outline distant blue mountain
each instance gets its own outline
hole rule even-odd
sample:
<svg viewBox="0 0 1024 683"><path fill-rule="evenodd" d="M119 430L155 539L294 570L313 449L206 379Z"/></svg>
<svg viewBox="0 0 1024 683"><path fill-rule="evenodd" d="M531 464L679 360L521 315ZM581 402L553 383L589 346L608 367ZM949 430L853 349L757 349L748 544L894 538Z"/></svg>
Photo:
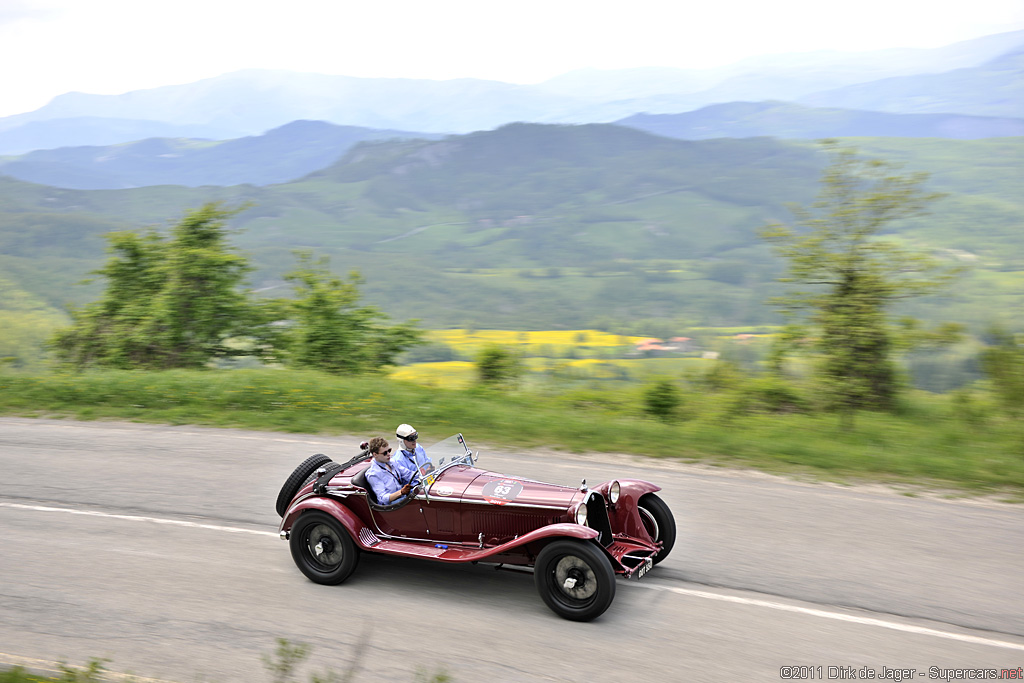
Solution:
<svg viewBox="0 0 1024 683"><path fill-rule="evenodd" d="M621 120L616 123L666 137L695 140L724 137L737 138L765 136L793 139L815 139L833 137L927 137L961 139L977 139L995 137L1024 136L1024 119L969 116L954 114L895 114L878 112L808 107L784 102L734 102L709 106L695 111L679 114L639 114Z"/></svg>
<svg viewBox="0 0 1024 683"><path fill-rule="evenodd" d="M266 185L290 181L332 164L359 141L418 138L435 139L441 136L392 130L377 130L335 125L318 121L296 121L261 135L219 142L188 139L151 138L136 142L104 147L88 146L35 151L9 160L0 160L0 173L35 183L73 189L118 189L150 185L225 186L244 184Z"/></svg>
<svg viewBox="0 0 1024 683"><path fill-rule="evenodd" d="M895 113L939 113L1024 119L1020 50L1024 49L1024 30L969 40L935 49L904 49L857 53L827 51L763 56L712 69L642 68L610 71L580 70L533 86L474 79L432 80L367 78L267 70L244 70L183 85L166 86L116 95L64 93L36 111L0 118L0 155L70 146L119 144L154 137L224 139L254 136L296 120L314 120L377 130L400 130L447 134L489 130L511 122L558 123L607 123L638 114L676 114L726 102L794 101L809 106Z"/></svg>
<svg viewBox="0 0 1024 683"><path fill-rule="evenodd" d="M928 113L951 112L984 116L1024 117L1024 46L976 67L957 69L943 73L893 78L826 91L800 98L799 102L814 106L839 107L903 113Z"/></svg>
<svg viewBox="0 0 1024 683"><path fill-rule="evenodd" d="M138 120L89 116L29 121L5 130L0 130L0 155L21 154L34 150L72 146L95 145L108 145L154 137L211 139L216 140L238 137L229 130L209 125L177 124L153 120Z"/></svg>

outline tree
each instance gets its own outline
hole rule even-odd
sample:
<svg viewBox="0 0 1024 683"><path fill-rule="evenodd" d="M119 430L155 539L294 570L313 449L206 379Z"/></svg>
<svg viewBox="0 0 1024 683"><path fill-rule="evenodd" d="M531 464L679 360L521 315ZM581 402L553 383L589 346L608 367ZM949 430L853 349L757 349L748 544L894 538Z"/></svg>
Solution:
<svg viewBox="0 0 1024 683"><path fill-rule="evenodd" d="M96 366L149 369L198 368L219 357L252 355L265 360L286 360L297 366L312 367L334 373L349 373L376 369L392 363L396 355L419 341L419 333L408 324L389 327L378 324L384 316L372 306L358 306L361 278L354 272L346 282L329 274L326 259L314 260L310 253L299 253L299 267L286 277L296 284L296 299L256 299L241 286L250 268L246 259L228 246L225 221L241 209L226 209L218 204L208 204L187 214L165 237L153 229L145 233L121 232L108 235L112 257L97 273L107 279L107 286L100 300L73 314L73 325L57 334L52 342L59 358L77 367Z"/></svg>
<svg viewBox="0 0 1024 683"><path fill-rule="evenodd" d="M885 161L860 158L855 150L838 148L832 140L824 142L832 161L823 173L818 200L809 208L793 207L799 232L781 223L768 226L762 234L788 262L788 275L781 280L806 287L779 300L794 323L781 338L790 343L809 340L821 359L818 370L834 406L840 410L848 424L857 408L892 408L898 386L892 355L896 344L895 331L889 320L889 308L899 299L927 294L945 283L955 272L928 255L904 248L896 241L881 234L895 222L924 214L927 205L941 196L922 190L927 174L900 175L897 168Z"/></svg>
<svg viewBox="0 0 1024 683"><path fill-rule="evenodd" d="M644 390L643 394L644 412L663 421L669 421L682 401L679 389L673 381L668 379L661 379L656 381Z"/></svg>
<svg viewBox="0 0 1024 683"><path fill-rule="evenodd" d="M988 336L992 337L995 343L987 348L981 355L982 367L1005 410L1015 416L1024 412L1024 342L1024 337L996 328L990 331Z"/></svg>
<svg viewBox="0 0 1024 683"><path fill-rule="evenodd" d="M515 382L523 373L523 368L521 359L515 352L498 345L488 345L481 349L476 360L476 365L479 381L485 385L492 385Z"/></svg>
<svg viewBox="0 0 1024 683"><path fill-rule="evenodd" d="M291 329L286 335L290 363L299 366L310 367L337 374L348 374L379 369L392 364L398 354L421 341L421 334L410 323L392 326L380 324L386 317L373 306L359 306L361 277L353 271L346 281L330 273L326 256L315 260L310 252L298 252L299 267L285 277L295 284L296 300L284 303L290 310Z"/></svg>
<svg viewBox="0 0 1024 683"><path fill-rule="evenodd" d="M78 367L93 365L123 368L165 369L201 367L215 357L238 355L244 352L225 343L228 338L251 333L256 319L246 293L239 289L249 269L246 259L228 246L225 221L241 209L226 209L216 202L188 212L165 236L152 229L145 233L119 232L108 235L110 259L96 274L106 277L107 287L101 299L72 314L73 326L54 335L53 346L59 359Z"/></svg>

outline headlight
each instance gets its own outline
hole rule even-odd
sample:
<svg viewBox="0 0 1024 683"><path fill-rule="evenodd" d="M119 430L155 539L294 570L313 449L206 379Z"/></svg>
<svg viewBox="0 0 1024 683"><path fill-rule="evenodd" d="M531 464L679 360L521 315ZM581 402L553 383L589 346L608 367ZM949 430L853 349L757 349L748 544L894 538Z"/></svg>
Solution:
<svg viewBox="0 0 1024 683"><path fill-rule="evenodd" d="M577 508L575 518L576 523L581 525L585 525L588 517L588 512L586 503L581 503Z"/></svg>
<svg viewBox="0 0 1024 683"><path fill-rule="evenodd" d="M618 481L614 481L609 488L609 500L612 505L616 504L618 502L620 495L620 485Z"/></svg>

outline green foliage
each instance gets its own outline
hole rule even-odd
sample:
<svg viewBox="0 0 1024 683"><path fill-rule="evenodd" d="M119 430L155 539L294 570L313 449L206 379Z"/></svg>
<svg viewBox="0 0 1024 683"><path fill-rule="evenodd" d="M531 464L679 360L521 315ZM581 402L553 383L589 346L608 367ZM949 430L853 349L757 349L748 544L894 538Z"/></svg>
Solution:
<svg viewBox="0 0 1024 683"><path fill-rule="evenodd" d="M273 288L293 265L292 250L305 247L330 257L339 274L372 263L364 272L364 297L396 320L419 318L426 326L519 329L582 329L601 318L600 330L642 319L687 321L686 325L747 326L782 322L764 301L784 289L776 280L782 263L756 235L764 221L785 220L785 202L810 203L823 160L807 143L763 139L688 141L666 140L611 126L519 126L443 142L392 142L367 147L311 178L266 187L153 187L97 192L61 190L0 178L0 274L61 313L66 302L81 306L97 298L100 290L72 285L104 262L102 234L159 222L208 201L257 205L231 219L238 245L251 255L253 287ZM1024 195L1019 190L1024 139L954 140L879 138L857 140L870 155L900 161L910 170L930 172L929 187L949 194L936 215L891 225L885 237L971 268L948 294L898 302L894 311L931 321L956 320L980 330L992 319L1024 309L1024 230ZM384 185L393 204L380 207L369 190ZM559 279L539 277L556 267ZM416 297L409 296L409 282L417 282Z"/></svg>
<svg viewBox="0 0 1024 683"><path fill-rule="evenodd" d="M643 408L647 414L663 421L670 421L675 414L677 409L682 404L681 392L674 381L667 379L659 379L646 388L643 393Z"/></svg>
<svg viewBox="0 0 1024 683"><path fill-rule="evenodd" d="M373 306L359 306L361 276L353 271L347 281L330 274L327 257L314 260L310 252L299 252L299 268L286 275L286 279L296 284L296 299L283 305L290 310L293 325L287 334L290 362L296 366L314 368L337 374L345 374L380 369L395 362L395 358L406 349L420 342L422 336L410 323L388 327L379 324L385 317Z"/></svg>
<svg viewBox="0 0 1024 683"><path fill-rule="evenodd" d="M754 409L772 413L806 412L809 408L809 401L793 384L774 374L766 374L751 380L743 386L742 393L751 400L751 405Z"/></svg>
<svg viewBox="0 0 1024 683"><path fill-rule="evenodd" d="M736 365L728 361L718 360L710 365L708 370L694 379L697 384L711 391L722 391L737 388L746 380L746 373Z"/></svg>
<svg viewBox="0 0 1024 683"><path fill-rule="evenodd" d="M982 366L1005 410L1013 415L1018 416L1024 413L1024 342L1021 335L1016 335L1000 329L994 329L988 334L995 339L995 344L986 349L982 354L981 360Z"/></svg>
<svg viewBox="0 0 1024 683"><path fill-rule="evenodd" d="M277 638L277 647L272 655L263 655L264 666L272 674L274 683L288 683L293 680L296 668L308 657L311 648L307 643L292 643L284 638Z"/></svg>
<svg viewBox="0 0 1024 683"><path fill-rule="evenodd" d="M213 358L240 354L225 344L226 338L252 333L252 314L246 295L238 289L249 268L244 258L227 247L225 220L236 212L208 203L197 210L188 212L166 237L154 231L143 234L132 232L113 233L109 236L111 257L99 273L108 283L101 300L73 313L73 326L56 334L53 349L61 360L79 368L91 365L125 368L134 367L154 369L202 367Z"/></svg>
<svg viewBox="0 0 1024 683"><path fill-rule="evenodd" d="M589 434L585 448L605 452L683 458L776 471L808 472L842 480L851 477L978 489L1007 488L1024 493L1024 420L1002 415L980 386L970 396L973 414L968 421L953 397L910 392L901 401L901 413L864 412L853 429L844 430L811 399L805 412L770 411L743 394L749 379L722 390L685 392L686 421L642 420L642 395L616 382L588 383L585 393L577 383L524 387L516 391L453 390L398 382L379 376L336 376L310 371L260 369L223 372L180 370L157 372L99 370L70 374L38 375L0 372L0 415L63 415L80 419L113 419L176 424L192 424L305 433L352 434L384 433L415 413L431 428L421 436L427 444L461 430L473 441L523 447L580 449L579 434ZM722 419L731 404L737 404L737 412ZM677 444L668 455L663 444Z"/></svg>
<svg viewBox="0 0 1024 683"><path fill-rule="evenodd" d="M0 683L101 683L101 681L108 680L104 675L104 666L109 660L101 658L91 658L84 668L74 668L63 663L57 664L61 674L56 677L46 677L38 676L28 673L24 668L17 666L0 672Z"/></svg>
<svg viewBox="0 0 1024 683"><path fill-rule="evenodd" d="M888 319L891 307L897 300L933 292L953 275L933 257L906 248L881 234L892 224L922 214L926 206L940 196L923 190L926 174L898 175L890 163L862 159L852 150L825 143L833 161L823 174L819 198L810 209L793 208L801 233L781 224L773 224L762 232L788 262L789 272L783 281L806 287L778 300L789 315L807 315L813 347L819 354L818 375L833 404L847 415L860 408L893 409L899 384L893 359L894 331Z"/></svg>
<svg viewBox="0 0 1024 683"><path fill-rule="evenodd" d="M482 348L478 354L475 362L478 378L481 384L490 386L517 382L524 370L520 356L514 351L498 345L489 345Z"/></svg>
<svg viewBox="0 0 1024 683"><path fill-rule="evenodd" d="M297 299L254 299L240 286L250 268L246 259L228 246L226 220L238 212L212 202L187 213L166 237L152 230L147 233L121 232L108 235L112 256L98 272L108 284L100 300L72 313L73 325L55 334L53 346L59 359L79 369L91 366L147 369L200 368L217 359L244 356L276 360L285 358L294 365L344 373L374 370L393 363L397 355L420 340L420 333L409 324L387 327L378 323L384 316L372 306L358 306L360 277L354 272L346 282L330 274L326 258L314 260L310 252L299 253L299 267L284 277L295 284Z"/></svg>

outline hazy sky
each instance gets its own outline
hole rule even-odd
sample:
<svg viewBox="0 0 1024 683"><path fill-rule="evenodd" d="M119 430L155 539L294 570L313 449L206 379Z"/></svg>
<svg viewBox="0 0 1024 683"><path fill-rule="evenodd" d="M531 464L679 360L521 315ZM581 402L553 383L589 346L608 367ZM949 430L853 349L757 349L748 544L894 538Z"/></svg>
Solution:
<svg viewBox="0 0 1024 683"><path fill-rule="evenodd" d="M76 91L106 94L193 81L245 68L272 68L354 76L446 79L466 76L530 84L581 67L612 68L642 66L709 67L760 54L822 50L862 51L890 47L935 47L978 36L1024 28L1023 0L687 0L323 0L0 0L0 116L36 109L63 92Z"/></svg>

